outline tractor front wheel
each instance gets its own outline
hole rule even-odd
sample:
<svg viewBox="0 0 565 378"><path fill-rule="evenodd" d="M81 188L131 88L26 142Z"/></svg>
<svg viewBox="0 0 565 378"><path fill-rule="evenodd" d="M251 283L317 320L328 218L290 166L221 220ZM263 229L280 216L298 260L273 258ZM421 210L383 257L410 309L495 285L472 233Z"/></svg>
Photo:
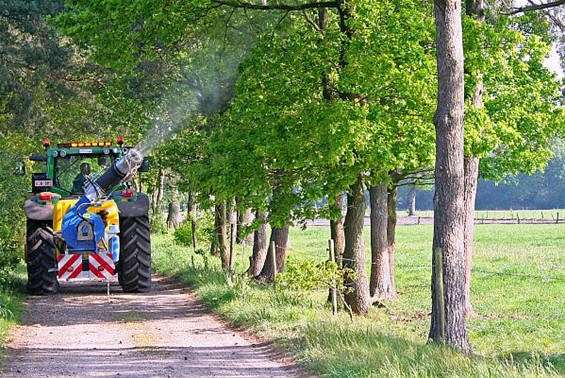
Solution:
<svg viewBox="0 0 565 378"><path fill-rule="evenodd" d="M151 285L151 257L150 228L148 216L120 218L120 253L118 273L118 280L124 292L146 292L150 291Z"/></svg>
<svg viewBox="0 0 565 378"><path fill-rule="evenodd" d="M27 219L27 234L26 247L27 253L26 260L28 279L26 288L29 293L34 295L53 294L57 292L59 287L57 279L57 263L55 250L55 246L53 240L53 233L49 222Z"/></svg>

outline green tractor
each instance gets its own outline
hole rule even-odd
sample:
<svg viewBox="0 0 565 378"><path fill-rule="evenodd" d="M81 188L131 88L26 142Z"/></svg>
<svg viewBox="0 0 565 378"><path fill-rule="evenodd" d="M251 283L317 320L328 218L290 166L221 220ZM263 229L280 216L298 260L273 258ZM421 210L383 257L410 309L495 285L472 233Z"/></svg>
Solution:
<svg viewBox="0 0 565 378"><path fill-rule="evenodd" d="M29 293L38 295L58 292L59 280L89 279L110 280L116 273L123 292L148 292L151 287L151 252L148 196L132 188L132 181L137 172L148 172L149 162L137 149L124 146L124 140L120 137L115 141L58 143L57 147L52 147L48 139L42 141L47 153L40 155L32 155L29 159L43 167L42 172L32 174L32 184L31 197L25 201L24 207L27 220L27 237L25 255L28 276L27 289Z"/></svg>

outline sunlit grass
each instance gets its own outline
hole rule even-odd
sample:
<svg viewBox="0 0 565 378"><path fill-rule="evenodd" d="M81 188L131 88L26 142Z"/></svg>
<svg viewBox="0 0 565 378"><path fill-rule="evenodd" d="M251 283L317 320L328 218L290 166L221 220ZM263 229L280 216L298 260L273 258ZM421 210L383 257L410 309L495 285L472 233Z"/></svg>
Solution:
<svg viewBox="0 0 565 378"><path fill-rule="evenodd" d="M404 376L425 377L452 376L465 377L503 377L565 375L565 274L562 254L565 249L565 225L479 225L476 230L472 296L478 316L468 320L468 329L475 356L471 357L426 344L429 325L432 226L399 227L397 235L397 288L401 299L386 304L386 308L374 309L368 317L355 319L352 324L344 312L334 319L326 301L327 291L307 292L286 291L252 283L245 276L250 248L238 247L237 274L234 286L228 288L217 259L194 254L186 248L175 245L167 235L154 238L154 264L157 271L180 276L194 288L207 306L236 324L247 326L293 352L305 364L321 374L334 377L397 377ZM326 260L329 229L312 227L303 231L293 228L291 235L293 249L288 256L296 261L311 259L318 261Z"/></svg>

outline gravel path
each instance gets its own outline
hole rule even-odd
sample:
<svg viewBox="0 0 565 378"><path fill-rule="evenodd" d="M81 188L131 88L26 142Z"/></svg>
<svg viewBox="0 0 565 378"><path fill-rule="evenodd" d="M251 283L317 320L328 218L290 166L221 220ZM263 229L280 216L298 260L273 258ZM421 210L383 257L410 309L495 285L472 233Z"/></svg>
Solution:
<svg viewBox="0 0 565 378"><path fill-rule="evenodd" d="M5 360L0 373L2 377L296 377L306 376L292 362L272 351L268 345L248 338L231 330L220 320L203 309L194 296L177 283L165 278L155 278L152 292L145 294L123 294L116 282L111 284L111 297L106 295L106 284L102 282L62 283L60 295L28 298L22 325L15 328L8 341Z"/></svg>

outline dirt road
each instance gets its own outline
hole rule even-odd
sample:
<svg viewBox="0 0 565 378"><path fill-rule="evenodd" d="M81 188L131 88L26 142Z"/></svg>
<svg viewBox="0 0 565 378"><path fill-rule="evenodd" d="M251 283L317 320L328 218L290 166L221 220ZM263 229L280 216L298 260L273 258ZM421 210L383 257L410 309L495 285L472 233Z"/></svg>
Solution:
<svg viewBox="0 0 565 378"><path fill-rule="evenodd" d="M61 285L61 293L54 296L28 297L23 323L13 331L8 341L5 361L0 373L2 377L296 377L305 376L298 368L272 351L267 345L247 338L231 330L216 317L205 311L192 294L187 293L183 287L168 279L155 278L152 292L147 294L123 294L115 282L111 286L111 296L107 298L105 282L65 283Z"/></svg>

